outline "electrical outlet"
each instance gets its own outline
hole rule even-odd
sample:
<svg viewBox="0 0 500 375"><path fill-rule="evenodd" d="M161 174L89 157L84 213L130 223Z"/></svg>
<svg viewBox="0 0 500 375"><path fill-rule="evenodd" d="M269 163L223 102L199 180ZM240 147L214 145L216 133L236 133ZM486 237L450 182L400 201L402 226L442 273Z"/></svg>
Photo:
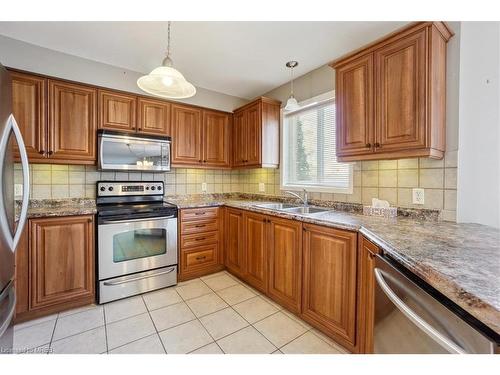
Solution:
<svg viewBox="0 0 500 375"><path fill-rule="evenodd" d="M424 189L420 188L415 188L412 190L413 196L413 204L423 205L425 201L425 196Z"/></svg>
<svg viewBox="0 0 500 375"><path fill-rule="evenodd" d="M261 183L263 182L259 183L259 192L265 192L265 183Z"/></svg>
<svg viewBox="0 0 500 375"><path fill-rule="evenodd" d="M22 196L23 192L23 184L15 184L15 190L14 195L17 196Z"/></svg>
<svg viewBox="0 0 500 375"><path fill-rule="evenodd" d="M207 192L207 183L203 182L201 185L201 188L202 192Z"/></svg>

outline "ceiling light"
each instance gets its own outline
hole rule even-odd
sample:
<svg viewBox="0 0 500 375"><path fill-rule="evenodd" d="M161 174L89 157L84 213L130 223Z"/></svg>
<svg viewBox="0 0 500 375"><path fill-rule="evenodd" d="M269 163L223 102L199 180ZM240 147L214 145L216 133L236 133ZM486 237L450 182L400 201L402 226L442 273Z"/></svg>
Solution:
<svg viewBox="0 0 500 375"><path fill-rule="evenodd" d="M162 62L162 65L154 69L150 74L140 77L137 82L138 87L147 93L164 98L177 99L189 98L196 94L196 88L184 78L184 76L177 70L173 68L173 64L170 55L170 27L171 23L169 20L168 25L168 35L166 56Z"/></svg>
<svg viewBox="0 0 500 375"><path fill-rule="evenodd" d="M290 69L291 71L291 93L287 101L286 105L284 109L286 111L292 111L296 110L300 108L297 101L294 96L293 91L293 70L297 65L298 67L298 62L296 61L290 61L286 63L286 67Z"/></svg>

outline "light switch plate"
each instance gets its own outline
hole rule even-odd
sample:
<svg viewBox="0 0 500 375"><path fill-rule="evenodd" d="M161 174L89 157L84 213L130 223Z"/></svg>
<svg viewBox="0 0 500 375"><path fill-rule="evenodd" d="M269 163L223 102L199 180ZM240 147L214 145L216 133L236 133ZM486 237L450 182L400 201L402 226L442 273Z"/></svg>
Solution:
<svg viewBox="0 0 500 375"><path fill-rule="evenodd" d="M23 185L21 184L15 184L15 190L14 195L17 196L22 196L23 192Z"/></svg>
<svg viewBox="0 0 500 375"><path fill-rule="evenodd" d="M207 183L203 182L201 185L201 188L202 192L207 192Z"/></svg>
<svg viewBox="0 0 500 375"><path fill-rule="evenodd" d="M420 188L413 188L415 189L412 189L413 200L412 198L413 204L423 205L425 201L425 196L424 189Z"/></svg>
<svg viewBox="0 0 500 375"><path fill-rule="evenodd" d="M261 183L263 182L259 183L259 192L265 192L265 183Z"/></svg>

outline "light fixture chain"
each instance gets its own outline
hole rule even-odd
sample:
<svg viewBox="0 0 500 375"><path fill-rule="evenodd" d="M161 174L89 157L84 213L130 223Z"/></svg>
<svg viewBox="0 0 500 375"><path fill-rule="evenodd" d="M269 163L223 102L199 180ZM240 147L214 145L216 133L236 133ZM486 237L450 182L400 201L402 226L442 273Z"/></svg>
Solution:
<svg viewBox="0 0 500 375"><path fill-rule="evenodd" d="M170 55L170 45L171 25L171 21L168 21L167 38L167 50L166 57L169 57Z"/></svg>

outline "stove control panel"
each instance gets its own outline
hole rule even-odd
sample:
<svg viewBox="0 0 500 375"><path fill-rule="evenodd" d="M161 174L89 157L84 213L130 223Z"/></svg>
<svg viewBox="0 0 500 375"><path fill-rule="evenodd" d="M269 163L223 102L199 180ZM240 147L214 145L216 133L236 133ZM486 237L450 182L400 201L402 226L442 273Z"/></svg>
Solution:
<svg viewBox="0 0 500 375"><path fill-rule="evenodd" d="M164 184L162 181L140 182L126 182L104 181L99 181L97 184L97 197L114 196L136 196L159 195L163 195L164 191Z"/></svg>

